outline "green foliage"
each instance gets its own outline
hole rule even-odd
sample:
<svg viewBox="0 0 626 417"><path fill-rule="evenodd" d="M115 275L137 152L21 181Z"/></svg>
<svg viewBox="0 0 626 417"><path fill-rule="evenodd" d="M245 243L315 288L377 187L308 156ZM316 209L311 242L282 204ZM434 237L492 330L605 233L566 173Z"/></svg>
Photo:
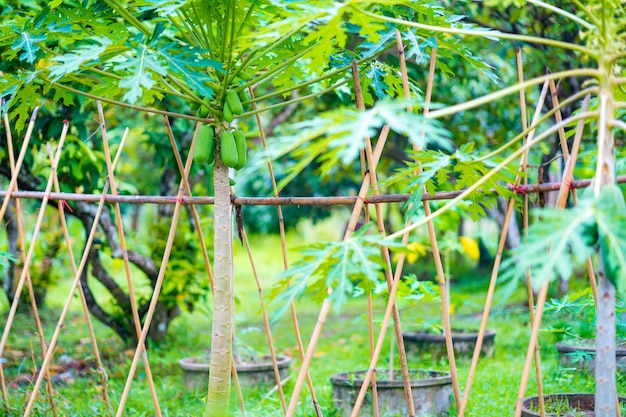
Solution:
<svg viewBox="0 0 626 417"><path fill-rule="evenodd" d="M362 112L354 109L342 108L322 113L313 119L296 123L290 126L291 134L282 137L279 142L273 144L270 156L275 159L289 154L299 161L290 167L288 175L279 182L279 189L283 187L315 160L319 158L321 175L326 175L339 164L348 165L357 160L360 151L365 147L365 137L374 137L383 125L387 125L394 131L409 138L411 142L423 147L431 144L448 149L448 133L438 122L407 111L405 106L413 102L383 100L379 102L372 108Z"/></svg>
<svg viewBox="0 0 626 417"><path fill-rule="evenodd" d="M621 293L626 293L626 232L623 227L626 222L626 207L621 190L615 184L603 187L598 198L593 200L588 194L579 206L564 210L546 209L534 211L534 221L529 231L529 236L517 250L515 255L502 263L503 278L523 277L528 267L532 268L533 284L538 289L545 281L552 281L559 277L567 280L580 265L597 250L596 237L602 254L606 275Z"/></svg>
<svg viewBox="0 0 626 417"><path fill-rule="evenodd" d="M362 227L351 238L337 242L324 242L316 243L300 248L302 257L280 276L280 280L270 292L269 297L274 304L278 304L276 317L280 317L296 299L300 298L306 293L310 293L314 300L321 301L327 297L334 302L334 306L338 310L354 295L355 291L369 293L379 282L383 276L384 265L381 258L380 237L367 234L369 227Z"/></svg>
<svg viewBox="0 0 626 417"><path fill-rule="evenodd" d="M386 187L397 185L404 193L410 193L410 197L405 206L406 216L410 218L418 214L421 208L420 204L424 191L432 195L438 191L462 190L469 187L482 178L501 162L497 158L485 159L475 156L474 143L466 143L453 153L446 153L439 150L422 150L408 153L413 161L407 163L405 167L398 169L395 174L386 180L381 186ZM465 208L472 219L476 220L486 215L483 206L492 207L496 204L496 195L506 198L515 198L515 193L506 185L515 183L515 177L522 174L515 168L510 166L499 171L489 179L482 188L476 190L467 196ZM496 194L491 194L489 190L494 190Z"/></svg>

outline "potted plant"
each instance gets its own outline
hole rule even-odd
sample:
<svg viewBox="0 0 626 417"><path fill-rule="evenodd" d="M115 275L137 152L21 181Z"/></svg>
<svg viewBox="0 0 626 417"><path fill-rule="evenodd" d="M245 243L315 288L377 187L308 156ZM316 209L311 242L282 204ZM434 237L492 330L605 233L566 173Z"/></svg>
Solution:
<svg viewBox="0 0 626 417"><path fill-rule="evenodd" d="M243 386L267 386L271 387L277 383L275 375L273 362L270 355L262 355L255 352L251 352L246 354L235 354L233 358L240 384ZM202 356L190 357L184 358L179 361L180 366L183 371L183 375L186 387L191 391L200 391L205 390L208 384L210 363L210 352ZM279 372L281 383L288 377L291 358L285 355L276 355L276 362Z"/></svg>
<svg viewBox="0 0 626 417"><path fill-rule="evenodd" d="M428 370L415 370L410 370L412 395L416 416L447 416L452 405L452 398L453 394L451 378L449 374L443 372ZM380 415L387 416L405 416L409 413L405 398L403 380L394 376L401 371L394 371L391 376L389 370L380 370L376 369L376 380L377 402ZM331 376L331 381L333 388L333 406L340 411L341 415L350 415L363 382L365 371L339 373ZM359 415L364 416L374 416L374 403L371 396L372 390L370 386L369 393L364 402Z"/></svg>
<svg viewBox="0 0 626 417"><path fill-rule="evenodd" d="M595 308L595 300L589 288L553 301L546 305L546 311L552 313L552 319L557 321L552 324L548 330L557 336L558 340L555 345L558 355L560 365L564 367L570 367L593 372L595 368L595 334L594 330L596 313ZM617 326L616 337L616 365L618 372L626 372L626 322L623 315L624 307L623 303L617 302L616 307ZM565 321L562 316L567 317Z"/></svg>
<svg viewBox="0 0 626 417"><path fill-rule="evenodd" d="M595 416L595 401L594 394L568 393L570 394L553 394L545 395L544 398L546 416L563 417L590 417ZM541 415L539 409L538 396L524 397L521 417L538 417ZM626 398L620 397L620 402L622 413L626 412Z"/></svg>

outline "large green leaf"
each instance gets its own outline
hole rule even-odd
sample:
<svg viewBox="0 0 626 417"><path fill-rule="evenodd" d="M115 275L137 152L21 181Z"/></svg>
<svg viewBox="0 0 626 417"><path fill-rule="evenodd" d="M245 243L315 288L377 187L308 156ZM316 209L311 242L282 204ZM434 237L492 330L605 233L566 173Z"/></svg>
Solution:
<svg viewBox="0 0 626 417"><path fill-rule="evenodd" d="M606 185L602 189L596 205L595 213L596 213L595 219L597 226L604 271L607 277L615 286L621 292L626 294L626 205L622 191L615 185Z"/></svg>
<svg viewBox="0 0 626 417"><path fill-rule="evenodd" d="M370 227L363 227L350 238L339 242L323 242L313 244L300 248L302 257L280 276L280 280L268 295L277 308L276 316L283 314L292 302L306 294L310 294L315 300L322 300L327 297L329 287L333 290L329 298L335 303L335 307L338 311L348 299L354 295L358 287L358 293L371 291L383 277L384 264L381 258L381 249L378 244L380 240L378 236L365 234Z"/></svg>

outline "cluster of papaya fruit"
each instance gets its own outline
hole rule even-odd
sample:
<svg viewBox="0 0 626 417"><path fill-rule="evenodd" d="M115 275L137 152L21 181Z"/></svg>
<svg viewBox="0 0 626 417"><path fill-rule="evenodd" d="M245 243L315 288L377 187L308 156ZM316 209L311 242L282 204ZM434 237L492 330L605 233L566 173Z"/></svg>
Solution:
<svg viewBox="0 0 626 417"><path fill-rule="evenodd" d="M220 156L225 165L238 170L244 167L246 160L247 145L245 135L241 130L225 130L219 136L219 142ZM214 162L216 145L214 126L208 125L203 125L198 134L196 146L194 152L194 161L199 164L210 164Z"/></svg>
<svg viewBox="0 0 626 417"><path fill-rule="evenodd" d="M241 130L236 129L232 130L228 129L223 131L219 135L219 144L220 156L225 165L238 170L244 167L246 160L247 145L245 135ZM203 125L199 131L194 152L194 162L201 164L210 164L214 162L216 146L215 130L212 125ZM243 112L243 106L240 98L235 90L228 90L225 95L225 99L222 107L224 121L229 124L234 120L234 116L237 116ZM204 107L200 108L201 113Z"/></svg>

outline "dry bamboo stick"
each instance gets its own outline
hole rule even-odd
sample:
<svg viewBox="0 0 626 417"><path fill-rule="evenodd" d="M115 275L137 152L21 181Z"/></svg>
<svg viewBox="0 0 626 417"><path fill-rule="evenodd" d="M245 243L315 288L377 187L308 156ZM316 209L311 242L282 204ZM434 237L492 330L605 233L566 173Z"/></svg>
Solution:
<svg viewBox="0 0 626 417"><path fill-rule="evenodd" d="M522 403L526 388L532 360L532 355L537 345L538 336L549 283L547 280L541 287L538 297L535 316L534 320L525 363L520 384L516 406L515 417L521 416ZM566 166L564 173L561 187L557 198L556 209L564 209L566 204L569 191L569 186L568 179L572 178L574 167L584 128L584 119L581 119L578 123L570 158ZM590 97L587 96L582 105L581 111L586 112L589 102Z"/></svg>
<svg viewBox="0 0 626 417"><path fill-rule="evenodd" d="M415 408L413 400L410 377L407 362L398 307L396 302L394 306L393 315L394 328L396 336L399 357L408 413L410 417L415 416ZM376 167L373 160L371 138L367 135L364 139L365 145L365 154L369 167L369 175L371 185L374 195L379 194ZM356 61L352 62L352 71L354 80L355 98L358 111L364 111L365 108ZM389 291L393 285L394 276L390 256L390 252L388 247L382 245L381 250L382 256L385 267L385 277ZM377 219L377 224L379 233L383 238L386 234L381 205L379 203L374 205ZM394 364L390 356L390 373L389 378L393 380L393 370ZM361 389L367 390L367 386L363 385Z"/></svg>
<svg viewBox="0 0 626 417"><path fill-rule="evenodd" d="M591 256L588 256L586 263L590 284L595 301L597 302L598 297L597 282ZM564 158L566 165L570 158L570 153L568 148L564 128L559 129L559 137ZM550 80L550 90L552 97L553 108L559 109L559 103L556 86L554 80ZM577 205L577 194L576 189L572 189L573 204ZM562 118L560 110L559 110L554 114L558 124ZM573 174L572 177L568 179L570 182L574 180Z"/></svg>
<svg viewBox="0 0 626 417"><path fill-rule="evenodd" d="M94 219L94 223L86 242L84 251L79 268L76 270L73 284L54 331L49 347L42 364L40 373L35 383L24 414L24 417L28 416L32 410L37 393L42 380L42 376L49 366L61 329L64 325L64 321L70 306L72 300L87 262L89 253L98 228L99 220L103 210L105 201L103 197L98 206ZM60 156L61 142L57 151L55 162L51 171L52 178L56 180L56 167L58 164L58 159ZM61 137L64 140L69 124L65 124ZM109 183L107 179L105 183L102 194L104 196L108 189ZM42 204L43 209L46 204Z"/></svg>
<svg viewBox="0 0 626 417"><path fill-rule="evenodd" d="M368 332L370 355L370 361L372 358L374 347L374 324L373 301L372 290L367 295ZM378 392L376 381L376 371L373 372L371 385L372 393L372 399L373 417L380 417L379 405ZM362 107L364 108L363 102L362 91L358 74L358 69L354 63L352 68L354 80L355 95L358 109L360 101ZM367 164L365 150L361 149L359 153L361 165L361 175L362 181L367 175ZM389 380L392 380L394 366L393 353L393 344L391 342L389 362ZM364 211L364 223L368 224L370 220L369 205L367 201L363 207ZM364 142L371 146L371 139ZM367 234L371 233L368 229Z"/></svg>
<svg viewBox="0 0 626 417"><path fill-rule="evenodd" d="M27 269L26 282L36 327L42 352L42 356L46 356L46 345L42 326L35 297L30 271ZM24 245L25 239L24 227L21 215L22 211L20 199L15 199L15 206L17 214L15 217L18 231L18 244L20 249L22 261L25 266L25 259L26 250ZM7 134L7 144L11 173L12 177L17 176L14 152L10 130L10 126L7 114L3 115ZM52 411L55 417L58 415L57 408L54 400L53 387L49 372L47 369L45 373L46 383L46 388ZM54 157L50 152L50 160L52 165L54 162ZM15 293L15 297L21 297L21 292ZM20 190L16 184L15 191ZM49 153L50 148L48 144Z"/></svg>
<svg viewBox="0 0 626 417"><path fill-rule="evenodd" d="M495 257L486 300L478 335L471 363L462 403L459 412L459 417L463 417L466 409L479 358L485 331L490 312L501 260L510 221L513 211L515 203L513 199L509 199L504 223L502 229L498 251ZM548 87L548 83L545 82L533 117L532 126L536 125L540 117L542 108L546 97ZM525 151L522 155L520 163L520 168L524 166L527 160L527 152ZM533 130L528 133L527 141L531 142L536 130ZM521 178L517 175L515 182L519 183Z"/></svg>
<svg viewBox="0 0 626 417"><path fill-rule="evenodd" d="M450 312L448 294L447 290L448 286L445 275L440 252L439 251L437 238L433 221L428 221L427 226L433 257L441 290L441 307L442 319L446 342L446 347L450 372L456 404L458 409L461 396L452 339L450 319ZM431 55L425 102L423 112L424 116L428 115L434 84L435 65L437 57L437 49L433 48L431 51ZM403 77L403 88L406 97L410 97L409 92L408 77L404 52L404 48L399 31L396 28L396 38L401 54L401 69ZM427 217L431 214L430 202L423 201L424 212ZM413 143L413 150L420 150L417 145ZM408 239L408 232L402 237L406 236Z"/></svg>
<svg viewBox="0 0 626 417"><path fill-rule="evenodd" d="M86 321L97 367L100 375L103 397L107 411L111 410L110 398L109 397L106 372L102 362L98 345L85 295L81 285L78 285L78 290ZM69 231L65 217L65 209L62 201L58 201L57 211L58 210L61 226L68 251L69 261L74 276L78 275L76 261L72 247ZM60 186L57 175L54 176L54 188L58 193L60 189ZM120 150L124 146L120 145Z"/></svg>
<svg viewBox="0 0 626 417"><path fill-rule="evenodd" d="M126 241L125 234L123 227L123 220L119 203L114 203L115 220L124 268L132 316L136 334L138 338L140 334L141 322L139 316L130 266ZM100 125L105 161L112 195L118 195L118 188L116 182L109 145L105 119L102 105L100 101L96 102ZM144 346L140 346L143 350L142 355L146 377L148 384L152 400L157 417L161 417L162 415L158 398L147 354Z"/></svg>
<svg viewBox="0 0 626 417"><path fill-rule="evenodd" d="M156 307L164 279L166 270L174 240L181 208L182 204L182 198L184 191L184 181L181 180L178 193L178 200L174 209L171 226L168 235L162 261L154 287L152 297L145 317L143 326L124 388L116 414L116 417L121 417L127 400L131 384L135 374L138 363L139 356L142 350L141 348L145 342L147 335ZM183 177L188 177L193 158L193 153L190 153L187 158ZM201 124L197 124L192 141L195 143Z"/></svg>
<svg viewBox="0 0 626 417"><path fill-rule="evenodd" d="M538 403L540 416L545 417L545 407L543 393L543 383L542 378L540 349L538 344L535 349L535 365L536 377L538 388ZM531 324L534 320L534 297L532 285L532 272L529 266L526 272L526 283L528 298L529 313ZM523 204L523 225L525 236L528 239L529 217L529 196L524 193ZM522 131L526 131L528 127L526 108L525 89L519 90L520 99L522 122ZM522 50L518 47L517 55L518 82L524 83L524 78L522 56ZM528 173L528 151L524 155L524 163L522 167L522 172ZM557 102L555 115L558 123L563 122ZM528 185L528 177L524 176L522 180L522 185ZM559 131L559 137L564 138L564 130L562 127ZM551 88L555 83L551 79L548 84ZM555 97L552 91L553 105ZM528 137L526 137L523 142L526 143ZM567 145L565 144L565 150L567 153Z"/></svg>
<svg viewBox="0 0 626 417"><path fill-rule="evenodd" d="M239 205L292 206L314 205L319 206L354 205L358 197L354 196L310 197L247 197L237 196L232 198L232 204ZM143 204L176 204L178 200L183 204L206 205L214 205L214 197L206 197L184 196L179 199L175 196L135 195L122 195L114 196L107 194L104 199L108 203ZM50 200L76 201L96 203L101 199L100 194L88 194L57 192L52 192L48 194ZM515 192L531 194L553 192L557 192L560 187L561 181L546 183L515 186ZM394 193L368 197L368 201L373 204L378 203L402 203L408 201L410 194L398 194ZM27 199L44 199L45 193L41 191L14 191L0 190L0 197L5 197ZM422 197L422 201L441 201L453 199L464 193L465 189L455 191L444 191L431 194L425 192ZM570 188L575 189L587 188L592 185L593 179L583 179L570 182ZM626 175L616 177L616 184L626 184ZM495 189L480 191L485 195L498 195Z"/></svg>
<svg viewBox="0 0 626 417"><path fill-rule="evenodd" d="M300 372L296 381L287 412L286 417L293 417L297 406L299 396L301 392L305 376L308 375L308 370L320 336L332 303L328 297L324 301L320 310L317 321L304 357ZM366 176L363 180L359 193L346 229L346 239L354 232L364 201L370 186L369 176ZM389 129L385 127L381 132L374 153L374 162L373 166L375 167L382 154L382 151L388 137ZM378 353L374 353L376 359L380 353L380 346L376 345ZM371 379L367 378L362 384L369 385ZM332 289L328 288L328 295L332 295ZM386 330L388 322L383 325L383 329Z"/></svg>
<svg viewBox="0 0 626 417"><path fill-rule="evenodd" d="M282 385L276 357L275 349L265 302L264 302L262 286L259 277L254 260L246 231L244 226L240 224L241 236L248 254L254 278L256 283L260 301L260 305L267 338L276 382L282 409L285 414L287 409L286 406L285 397Z"/></svg>
<svg viewBox="0 0 626 417"><path fill-rule="evenodd" d="M279 222L279 233L281 241L281 248L283 259L284 268L286 271L289 267L287 252L286 238L283 215L281 205L277 205L277 214ZM298 321L297 310L293 301L290 306L290 312L299 352L303 362L305 358L305 352ZM310 375L307 370L306 380L311 396L311 400L315 410L317 417L323 417L315 392L314 386L311 379ZM267 163L273 190L274 198L279 199L279 193L270 156L267 153ZM255 116L259 130L261 141L265 151L268 149L264 127L258 112ZM254 89L250 86L248 90L252 100L254 100ZM258 108L256 102L253 102L253 108L256 112Z"/></svg>
<svg viewBox="0 0 626 417"><path fill-rule="evenodd" d="M96 234L99 220L104 207L104 197L100 202L95 216L93 225L86 243L85 248L81 262L66 301L59 318L52 337L50 341L49 348L41 366L42 371L47 369L51 361L61 329L64 325L64 321L68 311L76 289L79 284L80 277L86 265L90 249ZM42 380L43 372L40 373L33 388L33 392L29 399L24 415L26 417L30 414ZM103 189L103 195L107 192L109 184L107 179ZM46 205L42 203L42 208Z"/></svg>
<svg viewBox="0 0 626 417"><path fill-rule="evenodd" d="M48 197L44 197L32 235L27 256L24 262L22 272L15 291L16 294L21 294L34 253L34 251L45 213ZM10 330L13 323L20 297L16 296L13 301L6 322L0 342L0 356L2 356L4 351ZM50 192L52 185L52 172L56 170L67 131L67 125L66 125L60 139L56 154L55 155L54 163L51 168L51 173L48 180L46 188L46 192ZM13 189L16 185L13 180L9 190ZM39 376L43 376L42 372ZM14 179L18 178L15 175Z"/></svg>
<svg viewBox="0 0 626 417"><path fill-rule="evenodd" d="M33 111L29 123L15 167L15 172L19 174L31 138L38 112L38 106ZM0 208L0 221L3 220L7 210L9 201L13 192L17 185L18 175L13 175L6 191L1 194L4 198L2 205ZM42 199L47 197L42 194Z"/></svg>

